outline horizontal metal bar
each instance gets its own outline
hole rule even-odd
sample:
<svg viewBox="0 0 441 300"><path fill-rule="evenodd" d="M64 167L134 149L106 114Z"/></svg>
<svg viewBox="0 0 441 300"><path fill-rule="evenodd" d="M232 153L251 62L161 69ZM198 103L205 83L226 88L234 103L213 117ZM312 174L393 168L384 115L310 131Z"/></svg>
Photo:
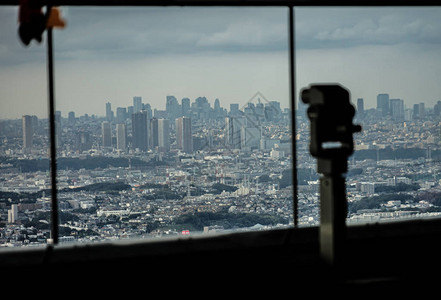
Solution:
<svg viewBox="0 0 441 300"><path fill-rule="evenodd" d="M43 6L49 3L55 6L440 6L441 2L432 0L413 0L409 1L399 0L42 0ZM18 5L20 0L0 0L0 5Z"/></svg>

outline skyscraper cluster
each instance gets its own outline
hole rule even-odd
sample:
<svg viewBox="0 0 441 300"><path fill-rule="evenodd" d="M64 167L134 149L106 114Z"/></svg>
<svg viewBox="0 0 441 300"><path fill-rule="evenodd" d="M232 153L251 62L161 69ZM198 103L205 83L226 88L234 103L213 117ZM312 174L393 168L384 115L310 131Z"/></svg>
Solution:
<svg viewBox="0 0 441 300"><path fill-rule="evenodd" d="M176 123L176 141L178 149L188 153L193 151L190 110L190 102L188 98L183 98L181 106L174 96L167 96L166 101L166 111L160 111L156 110L153 112L150 105L142 102L142 97L136 96L133 99L133 106L117 108L115 118L110 103L106 103L106 121L102 122L102 147L108 147L112 146L112 123L116 124L116 149L124 151L129 148L140 151L156 150L160 152L166 152L170 151L170 134L171 122Z"/></svg>
<svg viewBox="0 0 441 300"><path fill-rule="evenodd" d="M114 116L110 102L106 102L106 120L102 124L102 147L116 146L116 148L123 151L129 149L142 151L155 150L161 152L170 151L171 135L176 134L176 148L184 152L189 153L196 149L200 148L203 143L210 143L210 134L204 138L209 140L201 143L201 137L193 136L192 127L194 122L216 120L225 124L224 133L224 145L232 149L242 149L246 148L253 149L260 148L262 141L262 122L277 122L281 120L283 115L279 101L269 101L264 104L259 99L257 104L249 102L241 111L237 103L230 104L229 112L221 107L219 99L215 100L212 108L206 97L197 97L192 104L189 98L183 98L180 104L175 96L166 96L165 110L151 109L150 105L142 102L142 97L138 96L133 97L133 105L128 107L118 107ZM116 124L116 144L112 139L112 124Z"/></svg>
<svg viewBox="0 0 441 300"><path fill-rule="evenodd" d="M401 99L390 98L388 93L383 93L377 95L377 111L379 111L380 112L382 116L391 116L393 120L398 121L404 121L405 119L405 110L404 101Z"/></svg>

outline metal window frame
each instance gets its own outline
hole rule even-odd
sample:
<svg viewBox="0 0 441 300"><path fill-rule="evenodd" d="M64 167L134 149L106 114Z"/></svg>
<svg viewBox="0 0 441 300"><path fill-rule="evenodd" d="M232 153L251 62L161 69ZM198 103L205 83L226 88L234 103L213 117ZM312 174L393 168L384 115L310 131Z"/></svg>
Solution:
<svg viewBox="0 0 441 300"><path fill-rule="evenodd" d="M295 40L294 7L305 6L400 6L441 6L440 2L427 0L417 1L403 2L403 0L343 0L43 0L42 3L49 9L53 6L101 6L105 7L114 6L215 6L248 7L257 6L262 7L266 6L271 7L287 7L289 10L288 25L289 43L289 84L291 108L291 131L296 133L296 125L295 118L296 112L295 105L296 99L295 90ZM59 241L58 232L58 216L57 183L56 148L55 102L54 89L53 35L51 27L47 31L47 59L48 93L49 126L50 142L51 195L51 241L49 244L57 245ZM292 138L293 194L293 211L294 227L298 227L298 193L297 178L296 141L294 137ZM19 5L19 0L5 0L0 2L0 6L14 6Z"/></svg>

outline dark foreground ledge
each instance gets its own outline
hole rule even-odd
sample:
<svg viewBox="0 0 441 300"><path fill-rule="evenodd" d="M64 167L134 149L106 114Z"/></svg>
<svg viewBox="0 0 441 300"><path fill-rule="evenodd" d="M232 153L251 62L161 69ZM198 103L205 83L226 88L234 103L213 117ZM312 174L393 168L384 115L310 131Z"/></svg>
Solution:
<svg viewBox="0 0 441 300"><path fill-rule="evenodd" d="M345 251L345 265L340 268L330 267L322 262L319 254L318 227L296 228L181 238L150 240L117 241L106 243L50 246L42 248L16 249L0 251L0 267L3 274L9 274L12 279L14 275L22 274L35 279L40 278L46 282L76 278L83 280L94 278L115 278L124 279L138 274L136 278L151 282L160 282L189 284L198 282L213 283L226 281L236 283L241 280L250 280L275 285L279 288L294 286L301 288L312 285L331 285L335 287L372 287L419 285L429 286L439 277L432 274L434 270L438 271L441 264L441 220L436 219L415 220L352 226L348 227Z"/></svg>

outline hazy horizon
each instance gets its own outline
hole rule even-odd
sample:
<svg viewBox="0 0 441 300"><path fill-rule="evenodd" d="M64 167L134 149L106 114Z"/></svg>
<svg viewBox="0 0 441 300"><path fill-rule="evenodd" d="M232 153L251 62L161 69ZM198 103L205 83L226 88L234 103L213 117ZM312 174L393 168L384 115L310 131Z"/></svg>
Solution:
<svg viewBox="0 0 441 300"><path fill-rule="evenodd" d="M270 101L279 101L282 107L290 107L288 40L288 9L283 7L114 7L60 7L68 27L54 30L55 90L56 107L65 117L69 111L75 111L76 115L90 114L105 115L105 102L112 102L112 110L132 105L133 96L140 96L154 108L165 109L165 99L169 94L178 99L204 97L212 104L216 98L220 100L221 106L228 109L230 103L238 103L240 107L246 104L256 92L260 92ZM403 99L407 107L423 101L429 108L441 99L441 62L438 57L441 49L441 25L438 21L441 12L439 8L335 7L295 7L296 53L296 96L301 88L315 82L338 82L350 90L353 104L359 98L364 98L366 108L376 108L376 94L388 93L390 97ZM25 114L32 114L41 117L47 117L46 35L41 45L34 41L27 48L22 45L17 36L17 7L0 7L0 118L18 118Z"/></svg>

